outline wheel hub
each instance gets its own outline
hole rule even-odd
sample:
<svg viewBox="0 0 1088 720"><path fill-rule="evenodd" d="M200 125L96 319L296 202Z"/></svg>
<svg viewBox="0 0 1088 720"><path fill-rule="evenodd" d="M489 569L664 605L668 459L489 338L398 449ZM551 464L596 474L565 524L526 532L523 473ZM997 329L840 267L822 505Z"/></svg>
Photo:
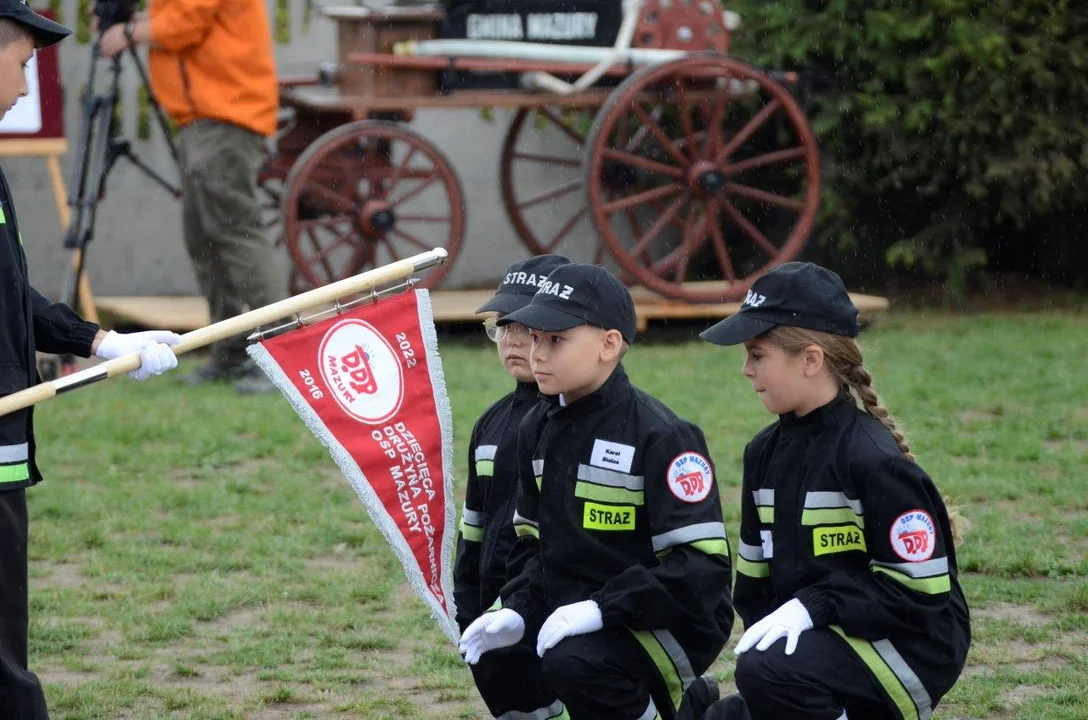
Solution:
<svg viewBox="0 0 1088 720"><path fill-rule="evenodd" d="M364 234L372 236L381 235L392 229L396 223L396 216L391 206L387 202L379 200L367 200L359 214L359 224Z"/></svg>
<svg viewBox="0 0 1088 720"><path fill-rule="evenodd" d="M694 164L689 172L689 182L693 189L704 195L714 195L723 189L727 182L727 178L714 163L704 161Z"/></svg>

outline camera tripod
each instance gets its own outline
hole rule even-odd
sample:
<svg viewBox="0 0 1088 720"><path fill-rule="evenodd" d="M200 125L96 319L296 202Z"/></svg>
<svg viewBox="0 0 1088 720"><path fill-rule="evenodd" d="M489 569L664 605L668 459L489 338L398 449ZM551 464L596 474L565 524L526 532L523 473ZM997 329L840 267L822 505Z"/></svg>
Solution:
<svg viewBox="0 0 1088 720"><path fill-rule="evenodd" d="M151 91L148 75L135 49L131 47L111 60L109 88L102 92L95 92L96 71L101 58L99 40L93 44L88 80L81 101L82 118L80 132L77 138L68 192L68 205L72 213L63 246L74 253L73 261L66 271L59 299L73 308L77 307L79 286L85 267L88 247L93 238L99 203L105 197L107 178L119 158L126 158L153 181L177 198L181 198L181 189L144 162L133 151L130 141L121 136L119 112L121 65L122 58L128 54L136 67L176 166L178 166L178 152L166 117ZM63 354L57 359L42 364L42 376L68 375L75 367L75 357Z"/></svg>

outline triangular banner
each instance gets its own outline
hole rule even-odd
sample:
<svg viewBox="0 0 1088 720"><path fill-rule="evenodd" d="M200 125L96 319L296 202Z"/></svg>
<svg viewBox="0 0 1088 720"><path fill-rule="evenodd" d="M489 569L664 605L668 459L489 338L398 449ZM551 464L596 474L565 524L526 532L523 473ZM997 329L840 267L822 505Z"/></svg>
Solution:
<svg viewBox="0 0 1088 720"><path fill-rule="evenodd" d="M401 562L411 586L429 607L444 632L456 643L458 639L452 585L452 551L456 532L452 482L452 419L427 290L414 290L339 314L321 322L248 346L249 354L284 395L317 438L328 447L334 459Z"/></svg>

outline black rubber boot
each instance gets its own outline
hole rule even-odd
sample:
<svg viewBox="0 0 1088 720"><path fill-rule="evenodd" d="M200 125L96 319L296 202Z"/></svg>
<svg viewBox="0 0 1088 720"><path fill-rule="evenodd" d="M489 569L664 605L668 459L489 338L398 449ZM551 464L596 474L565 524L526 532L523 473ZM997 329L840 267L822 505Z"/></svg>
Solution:
<svg viewBox="0 0 1088 720"><path fill-rule="evenodd" d="M746 704L742 697L738 694L733 694L723 699L713 703L705 712L699 720L751 720L751 716L748 711Z"/></svg>
<svg viewBox="0 0 1088 720"><path fill-rule="evenodd" d="M719 688L714 678L707 674L696 679L687 689L684 694L676 716L676 720L701 720L706 712L720 697Z"/></svg>

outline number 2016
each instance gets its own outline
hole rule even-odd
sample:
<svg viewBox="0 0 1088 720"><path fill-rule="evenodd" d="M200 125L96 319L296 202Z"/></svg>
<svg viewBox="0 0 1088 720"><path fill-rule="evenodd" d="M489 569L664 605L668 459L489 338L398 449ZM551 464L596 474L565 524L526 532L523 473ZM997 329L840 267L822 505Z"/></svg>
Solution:
<svg viewBox="0 0 1088 720"><path fill-rule="evenodd" d="M307 390L313 399L318 400L323 399L324 395L323 391L317 386L315 380L309 370L304 369L299 371Z"/></svg>

